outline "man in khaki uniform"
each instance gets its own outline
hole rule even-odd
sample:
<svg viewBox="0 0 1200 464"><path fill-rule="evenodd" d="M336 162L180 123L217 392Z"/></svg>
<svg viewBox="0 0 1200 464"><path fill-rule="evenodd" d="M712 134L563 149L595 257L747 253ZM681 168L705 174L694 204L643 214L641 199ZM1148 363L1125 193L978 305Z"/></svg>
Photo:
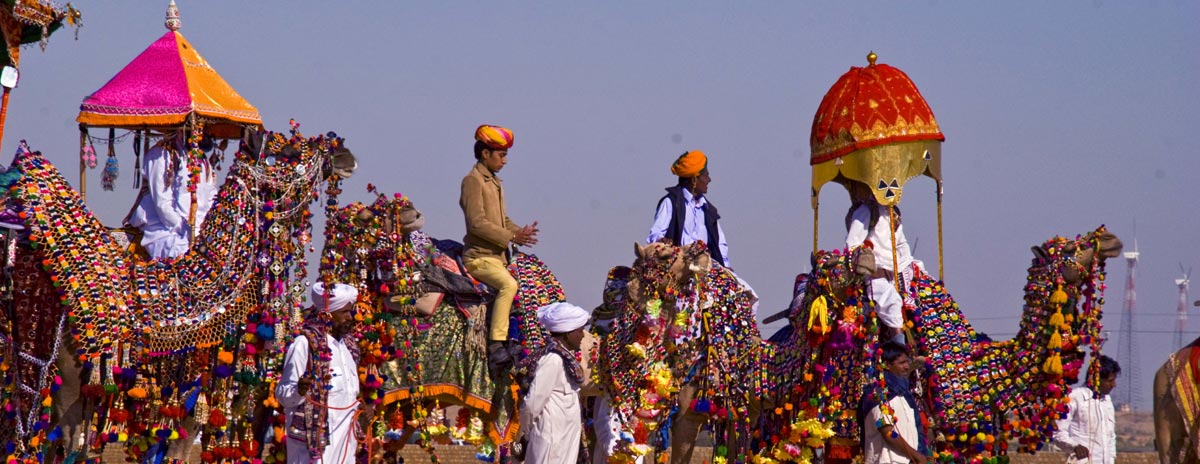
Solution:
<svg viewBox="0 0 1200 464"><path fill-rule="evenodd" d="M512 363L519 346L509 340L509 315L519 285L507 269L507 254L510 243L522 246L530 246L537 243L537 222L523 227L518 226L507 216L501 180L495 175L507 164L507 153L513 142L513 132L500 126L482 125L476 130L474 152L477 162L469 173L462 180L460 202L464 214L467 232L464 241L464 263L473 277L499 290L489 319L488 346L488 362L493 374Z"/></svg>

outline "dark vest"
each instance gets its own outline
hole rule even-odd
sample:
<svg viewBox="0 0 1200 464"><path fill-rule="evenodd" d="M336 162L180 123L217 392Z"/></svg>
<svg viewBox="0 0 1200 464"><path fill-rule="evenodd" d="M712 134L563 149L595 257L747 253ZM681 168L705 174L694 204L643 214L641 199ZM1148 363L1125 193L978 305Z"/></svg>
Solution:
<svg viewBox="0 0 1200 464"><path fill-rule="evenodd" d="M684 203L683 187L679 185L665 189L668 193L658 202L658 206L664 201L670 200L672 207L672 217L667 229L665 237L669 239L674 245L681 245L684 221L686 213ZM717 262L724 266L726 261L720 251L719 242L719 233L717 224L720 217L716 207L710 202L706 202L703 208L704 214L704 222L707 233L706 244L711 257Z"/></svg>

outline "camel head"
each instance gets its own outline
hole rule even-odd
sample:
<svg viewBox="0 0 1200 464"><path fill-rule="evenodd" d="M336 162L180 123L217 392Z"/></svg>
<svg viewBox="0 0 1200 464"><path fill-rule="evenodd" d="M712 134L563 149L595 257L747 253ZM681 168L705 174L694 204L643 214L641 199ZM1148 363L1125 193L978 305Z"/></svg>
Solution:
<svg viewBox="0 0 1200 464"><path fill-rule="evenodd" d="M305 138L298 130L298 124L294 124L289 136L283 133L259 131L246 134L243 138L237 154L238 160L252 164L263 164L270 167L279 167L291 170L294 175L304 177L315 177L323 181L328 181L334 178L345 179L351 177L358 167L355 155L345 146L344 139L331 132L321 136Z"/></svg>
<svg viewBox="0 0 1200 464"><path fill-rule="evenodd" d="M810 281L810 285L814 283L840 298L848 293L850 289L863 285L876 271L875 255L863 246L848 250L837 250L830 252L823 251L815 252L811 258L812 271Z"/></svg>
<svg viewBox="0 0 1200 464"><path fill-rule="evenodd" d="M798 282L802 279L806 282L803 293L794 295L793 301L788 313L793 326L802 329L807 322L808 306L821 295L834 302L847 302L850 298L863 295L866 291L866 284L876 270L875 257L867 248L859 247L850 250L818 251L811 256L811 270L809 274L798 276Z"/></svg>
<svg viewBox="0 0 1200 464"><path fill-rule="evenodd" d="M408 234L421 229L424 225L425 221L421 212L410 202L404 202L407 203L400 207L398 218L401 225L401 234Z"/></svg>
<svg viewBox="0 0 1200 464"><path fill-rule="evenodd" d="M1093 278L1095 270L1101 268L1106 259L1120 256L1123 246L1121 240L1102 226L1086 235L1077 237L1073 240L1057 237L1040 246L1036 246L1032 248L1036 260L1057 265L1061 271L1063 283L1070 286L1076 286L1089 279Z"/></svg>
<svg viewBox="0 0 1200 464"><path fill-rule="evenodd" d="M1088 234L1071 239L1056 237L1032 249L1035 256L1026 295L1027 312L1022 322L1022 330L1037 336L1037 344L1055 347L1048 339L1054 330L1045 331L1047 321L1056 320L1061 316L1063 322L1059 331L1062 374L1068 378L1077 378L1085 356L1082 345L1090 345L1095 353L1101 343L1099 337L1103 290L1104 266L1106 259L1121 256L1122 242L1102 225Z"/></svg>
<svg viewBox="0 0 1200 464"><path fill-rule="evenodd" d="M683 288L694 278L708 273L713 265L705 245L700 241L681 248L664 242L656 242L648 245L635 244L635 254L637 258L633 268L641 270L641 281L664 294L668 288Z"/></svg>

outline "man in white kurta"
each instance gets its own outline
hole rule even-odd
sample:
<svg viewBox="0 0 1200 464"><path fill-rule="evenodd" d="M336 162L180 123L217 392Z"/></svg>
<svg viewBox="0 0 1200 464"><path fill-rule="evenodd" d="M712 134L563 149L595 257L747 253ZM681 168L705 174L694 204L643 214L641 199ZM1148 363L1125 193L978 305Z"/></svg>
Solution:
<svg viewBox="0 0 1200 464"><path fill-rule="evenodd" d="M1116 383L1116 378L1121 370L1116 361L1106 356L1101 356L1099 360L1100 366L1100 382L1098 388L1099 395L1088 386L1078 386L1073 388L1069 396L1068 413L1056 422L1057 428L1054 437L1055 444L1061 449L1069 453L1068 463L1114 464L1116 455L1115 412L1110 394Z"/></svg>
<svg viewBox="0 0 1200 464"><path fill-rule="evenodd" d="M911 297L903 297L896 290L894 281L896 272L894 268L898 267L904 283L911 282L913 275L912 267L914 263L923 268L923 264L913 259L901 224L897 224L894 232L895 238L895 258L892 253L892 240L891 221L888 208L873 201L869 200L857 204L852 211L847 223L848 232L845 246L852 248L863 245L868 240L872 243L877 272L871 283L872 298L877 303L877 314L884 325L892 330L893 335L898 334L904 323L902 309L906 299L909 304L916 304ZM871 227L872 207L878 216L877 222ZM902 336L896 341L903 342Z"/></svg>
<svg viewBox="0 0 1200 464"><path fill-rule="evenodd" d="M557 344L537 360L532 380L520 407L520 422L527 440L524 463L529 464L576 464L581 443L582 415L579 394L583 371L576 357L584 334L583 329L591 315L577 306L564 302L550 304L538 310L538 319L553 335L546 343Z"/></svg>
<svg viewBox="0 0 1200 464"><path fill-rule="evenodd" d="M313 303L318 309L327 311L332 321L332 328L325 336L332 355L329 365L328 396L324 404L328 406L327 426L329 443L321 454L323 464L354 463L358 445L354 432L355 417L359 404L359 382L356 363L342 338L354 326L353 309L357 294L356 288L343 284L330 285L331 291L326 292L323 283L313 285ZM323 373L309 373L310 345L305 335L300 335L294 340L287 350L281 378L276 388L276 397L285 412L287 436L287 464L301 464L310 462L310 449L302 434L293 434L293 418L305 401L318 401L314 392L310 391L314 383L313 378Z"/></svg>
<svg viewBox="0 0 1200 464"><path fill-rule="evenodd" d="M186 253L189 247L189 227L198 235L204 218L211 207L217 191L214 172L205 160L200 160L202 166L199 181L196 186L197 200L196 219L194 225L189 225L191 195L188 189L190 175L185 155L186 148L181 141L184 135L180 134L157 144L146 153L142 163L143 192L139 194L140 199L129 219L129 224L142 230L143 236L141 243L152 259L173 258Z"/></svg>

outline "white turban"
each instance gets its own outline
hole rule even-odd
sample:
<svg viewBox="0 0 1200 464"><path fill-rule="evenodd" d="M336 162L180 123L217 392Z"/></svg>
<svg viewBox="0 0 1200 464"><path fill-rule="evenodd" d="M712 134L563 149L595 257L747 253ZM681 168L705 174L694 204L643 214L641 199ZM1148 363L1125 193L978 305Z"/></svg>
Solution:
<svg viewBox="0 0 1200 464"><path fill-rule="evenodd" d="M590 314L583 309L575 305L565 302L557 302L541 307L537 311L538 321L552 333L563 333L570 332L585 326L590 318Z"/></svg>
<svg viewBox="0 0 1200 464"><path fill-rule="evenodd" d="M339 310L350 304L354 303L358 296L358 289L349 285L337 283L333 284L331 291L327 292L324 283L318 282L313 285L311 289L311 299L314 306L323 312L330 312Z"/></svg>

